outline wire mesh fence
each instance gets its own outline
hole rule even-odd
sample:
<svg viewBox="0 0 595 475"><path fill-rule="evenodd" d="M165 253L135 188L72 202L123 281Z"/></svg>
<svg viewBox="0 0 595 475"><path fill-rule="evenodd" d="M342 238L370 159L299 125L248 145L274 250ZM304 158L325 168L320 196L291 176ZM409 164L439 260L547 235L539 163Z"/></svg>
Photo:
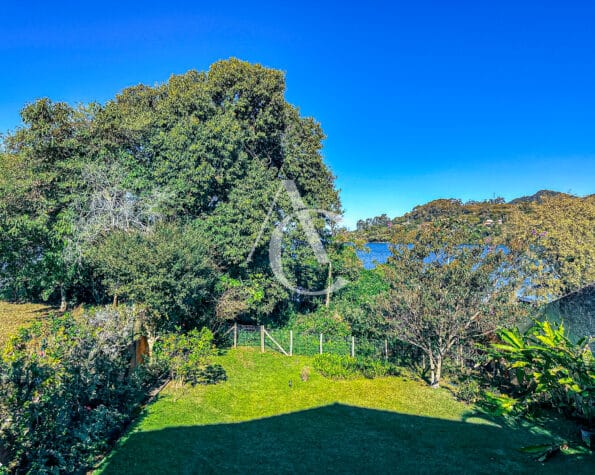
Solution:
<svg viewBox="0 0 595 475"><path fill-rule="evenodd" d="M342 336L296 332L288 329L268 329L263 326L235 324L219 335L219 345L224 348L241 347L257 347L263 351L275 351L289 356L296 355L312 356L319 354L332 354L348 356L366 357L380 359L391 359L402 356L402 346L390 339L366 339L349 336Z"/></svg>

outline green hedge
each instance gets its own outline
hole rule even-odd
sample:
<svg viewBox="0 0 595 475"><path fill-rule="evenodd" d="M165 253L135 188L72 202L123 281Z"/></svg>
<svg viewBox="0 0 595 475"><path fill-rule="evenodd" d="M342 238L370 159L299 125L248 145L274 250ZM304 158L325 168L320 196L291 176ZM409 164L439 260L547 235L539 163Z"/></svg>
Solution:
<svg viewBox="0 0 595 475"><path fill-rule="evenodd" d="M369 358L353 358L349 356L345 356L332 354L322 354L314 357L313 362L313 367L324 376L331 379L350 379L360 377L373 378L399 374L398 368L392 364L375 359Z"/></svg>

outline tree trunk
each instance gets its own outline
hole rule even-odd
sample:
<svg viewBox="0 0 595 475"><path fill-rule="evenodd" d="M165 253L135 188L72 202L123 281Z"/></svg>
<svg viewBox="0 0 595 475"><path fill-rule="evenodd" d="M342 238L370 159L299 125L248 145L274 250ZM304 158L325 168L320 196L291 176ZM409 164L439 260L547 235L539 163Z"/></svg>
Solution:
<svg viewBox="0 0 595 475"><path fill-rule="evenodd" d="M434 359L432 354L429 354L430 376L430 383L433 387L435 383L435 379L436 369Z"/></svg>
<svg viewBox="0 0 595 475"><path fill-rule="evenodd" d="M443 356L439 355L436 358L436 371L435 378L433 386L435 387L439 387L440 379L441 381L442 360L442 357Z"/></svg>
<svg viewBox="0 0 595 475"><path fill-rule="evenodd" d="M157 339L155 335L148 331L149 335L147 337L148 354L149 362L153 362L153 351L154 345Z"/></svg>
<svg viewBox="0 0 595 475"><path fill-rule="evenodd" d="M463 370L465 365L465 360L463 356L463 345L459 343L458 350L458 360L460 369Z"/></svg>
<svg viewBox="0 0 595 475"><path fill-rule="evenodd" d="M61 302L59 311L61 312L65 312L67 308L67 300L66 291L63 285L62 287L61 285L60 290L61 298Z"/></svg>
<svg viewBox="0 0 595 475"><path fill-rule="evenodd" d="M435 355L432 353L428 354L429 358L430 366L430 379L431 383L430 383L433 388L438 388L440 383L442 366L442 355L439 354Z"/></svg>

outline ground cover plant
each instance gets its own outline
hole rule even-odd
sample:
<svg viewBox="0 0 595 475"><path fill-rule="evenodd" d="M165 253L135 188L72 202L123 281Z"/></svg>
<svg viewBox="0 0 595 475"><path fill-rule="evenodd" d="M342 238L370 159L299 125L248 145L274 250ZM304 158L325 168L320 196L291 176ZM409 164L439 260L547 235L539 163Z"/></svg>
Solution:
<svg viewBox="0 0 595 475"><path fill-rule="evenodd" d="M353 357L345 355L329 354L321 354L314 357L312 362L313 366L319 373L328 378L335 379L350 379L360 377L372 378L399 374L398 368L392 364L378 359L362 357Z"/></svg>

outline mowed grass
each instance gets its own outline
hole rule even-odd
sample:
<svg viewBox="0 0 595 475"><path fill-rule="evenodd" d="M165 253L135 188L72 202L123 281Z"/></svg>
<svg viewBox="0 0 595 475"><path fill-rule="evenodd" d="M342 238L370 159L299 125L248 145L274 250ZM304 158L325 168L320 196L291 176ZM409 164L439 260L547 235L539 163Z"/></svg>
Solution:
<svg viewBox="0 0 595 475"><path fill-rule="evenodd" d="M32 304L34 303L19 304L0 301L0 347L10 336L14 335L19 327L29 324L35 320L44 316L53 309L44 304Z"/></svg>
<svg viewBox="0 0 595 475"><path fill-rule="evenodd" d="M421 382L398 377L333 381L324 378L312 370L308 381L301 382L300 371L312 361L306 357L287 357L272 353L261 354L253 349L230 350L218 359L228 372L228 381L217 385L178 388L169 386L145 412L99 469L101 474L284 473L499 473L595 473L594 457L561 455L542 465L517 449L524 446L550 442L560 436L535 427L506 427L479 417L471 407L456 401L446 389L432 389Z"/></svg>

